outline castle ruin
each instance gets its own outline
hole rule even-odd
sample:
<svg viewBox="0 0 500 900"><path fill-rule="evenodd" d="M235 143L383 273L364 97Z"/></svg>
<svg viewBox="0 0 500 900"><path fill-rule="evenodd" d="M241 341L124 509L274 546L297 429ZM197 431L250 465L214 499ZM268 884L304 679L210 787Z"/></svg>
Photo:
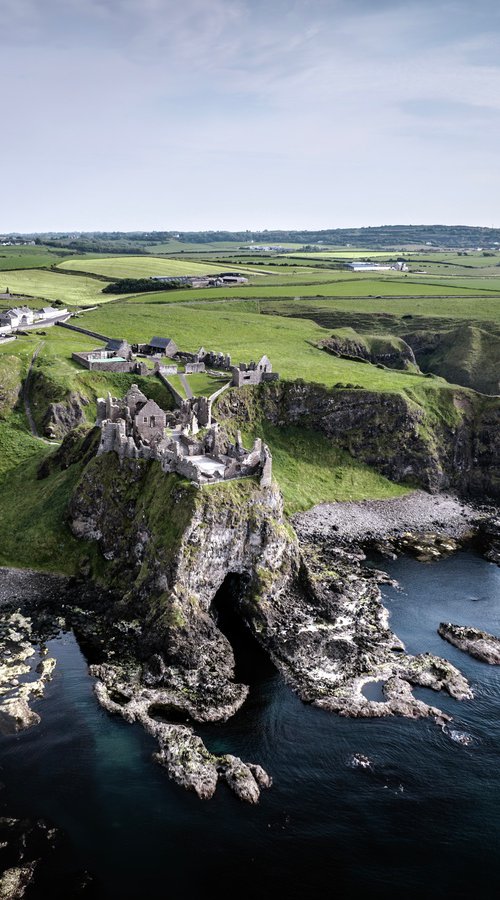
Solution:
<svg viewBox="0 0 500 900"><path fill-rule="evenodd" d="M217 423L205 424L210 421L205 408L206 398L184 403L179 410L165 412L154 400L148 400L137 385L133 385L121 401L110 396L97 401L97 424L101 429L101 439L97 454L116 452L120 459L153 459L159 461L164 472L174 472L199 486L250 476L259 477L261 486L269 486L272 481L272 457L268 447L257 437L250 451L243 446L240 431L233 444Z"/></svg>

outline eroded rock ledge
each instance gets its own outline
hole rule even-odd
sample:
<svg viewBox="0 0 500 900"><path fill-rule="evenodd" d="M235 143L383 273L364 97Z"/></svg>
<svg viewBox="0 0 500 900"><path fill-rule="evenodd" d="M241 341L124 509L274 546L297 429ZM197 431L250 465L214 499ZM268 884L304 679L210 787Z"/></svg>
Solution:
<svg viewBox="0 0 500 900"><path fill-rule="evenodd" d="M39 723L41 716L31 708L32 701L43 697L46 685L51 679L56 663L55 659L48 655L45 641L49 633L54 632L54 622L47 620L44 610L65 582L56 576L45 576L27 571L3 570L0 582L0 734L7 735L16 733Z"/></svg>
<svg viewBox="0 0 500 900"><path fill-rule="evenodd" d="M473 698L467 681L456 668L445 660L427 653L416 656L407 655L401 642L388 627L388 612L382 603L379 583L389 580L384 573L362 567L362 553L353 553L321 542L317 544L301 544L302 558L301 578L270 603L264 603L261 615L267 622L261 630L261 638L279 668L304 701L345 716L359 717L403 715L413 718L433 716L442 722L450 718L437 708L424 703L413 696L412 687L417 685L445 691L458 700ZM383 692L383 701L370 700L362 693L365 686L376 681Z"/></svg>
<svg viewBox="0 0 500 900"><path fill-rule="evenodd" d="M481 661L494 665L500 665L500 638L471 626L462 626L449 623L440 623L438 630L439 635L445 640L464 652Z"/></svg>

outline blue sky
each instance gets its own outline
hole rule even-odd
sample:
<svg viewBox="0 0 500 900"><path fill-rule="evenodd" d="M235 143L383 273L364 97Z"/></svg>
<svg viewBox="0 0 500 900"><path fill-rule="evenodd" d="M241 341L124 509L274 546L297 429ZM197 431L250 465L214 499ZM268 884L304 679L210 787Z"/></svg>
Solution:
<svg viewBox="0 0 500 900"><path fill-rule="evenodd" d="M0 0L1 140L0 231L68 230L324 228L356 225L441 222L500 226L500 5L492 0L406 0L164 0Z"/></svg>

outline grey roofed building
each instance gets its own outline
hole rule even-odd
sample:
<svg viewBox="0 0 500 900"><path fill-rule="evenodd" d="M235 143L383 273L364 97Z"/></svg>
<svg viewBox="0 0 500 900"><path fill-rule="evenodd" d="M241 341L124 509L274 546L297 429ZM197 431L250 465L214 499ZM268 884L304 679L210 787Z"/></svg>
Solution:
<svg viewBox="0 0 500 900"><path fill-rule="evenodd" d="M105 350L124 356L126 359L128 354L131 352L130 346L126 340L122 339L112 339L107 342Z"/></svg>
<svg viewBox="0 0 500 900"><path fill-rule="evenodd" d="M178 348L173 339L154 336L149 342L148 346L151 351L161 353L169 357L173 357L177 352Z"/></svg>

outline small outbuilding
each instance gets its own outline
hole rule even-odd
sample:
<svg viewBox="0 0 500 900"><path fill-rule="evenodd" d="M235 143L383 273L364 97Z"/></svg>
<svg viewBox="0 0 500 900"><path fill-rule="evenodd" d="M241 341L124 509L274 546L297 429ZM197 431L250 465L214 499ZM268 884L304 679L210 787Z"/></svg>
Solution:
<svg viewBox="0 0 500 900"><path fill-rule="evenodd" d="M125 360L132 360L132 349L129 343L123 339L110 339L105 346L105 350L108 354L112 354Z"/></svg>
<svg viewBox="0 0 500 900"><path fill-rule="evenodd" d="M146 351L155 355L162 355L171 358L177 354L178 350L177 346L173 340L174 339L154 336L146 346Z"/></svg>

